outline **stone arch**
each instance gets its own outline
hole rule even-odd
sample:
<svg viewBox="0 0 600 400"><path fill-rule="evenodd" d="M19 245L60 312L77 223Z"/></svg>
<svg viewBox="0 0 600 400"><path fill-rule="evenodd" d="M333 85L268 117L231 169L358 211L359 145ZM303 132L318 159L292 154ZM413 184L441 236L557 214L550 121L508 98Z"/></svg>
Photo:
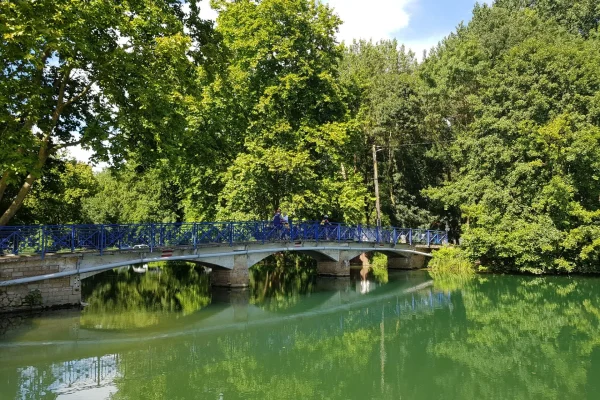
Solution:
<svg viewBox="0 0 600 400"><path fill-rule="evenodd" d="M215 269L231 269L231 267L228 268L227 266L221 264L215 263L213 263L209 261L204 259L194 258L195 259L184 260L182 261L192 262L195 264L208 268Z"/></svg>
<svg viewBox="0 0 600 400"><path fill-rule="evenodd" d="M265 252L248 254L247 262L248 268L250 268L258 263L272 255L273 255L278 253L282 251L272 251L268 252Z"/></svg>
<svg viewBox="0 0 600 400"><path fill-rule="evenodd" d="M300 249L295 252L302 254L308 255L309 256L317 261L339 261L340 256L339 255L339 251L335 250L302 250Z"/></svg>

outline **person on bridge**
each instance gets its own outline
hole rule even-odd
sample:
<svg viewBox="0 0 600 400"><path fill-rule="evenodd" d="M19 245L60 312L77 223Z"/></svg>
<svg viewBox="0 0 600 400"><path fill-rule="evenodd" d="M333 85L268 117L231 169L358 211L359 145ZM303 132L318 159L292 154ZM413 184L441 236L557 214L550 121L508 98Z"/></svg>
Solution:
<svg viewBox="0 0 600 400"><path fill-rule="evenodd" d="M289 219L288 214L284 212L282 217L282 222L283 224L286 228L289 227Z"/></svg>
<svg viewBox="0 0 600 400"><path fill-rule="evenodd" d="M277 210L276 210L272 220L273 226L277 229L281 229L283 225L283 220L281 215L281 211L278 207Z"/></svg>
<svg viewBox="0 0 600 400"><path fill-rule="evenodd" d="M325 236L324 239L326 240L330 240L330 229L332 224L331 223L328 218L328 215L323 215L323 219L320 224L320 225L324 226L324 232Z"/></svg>
<svg viewBox="0 0 600 400"><path fill-rule="evenodd" d="M275 238L277 239L281 239L282 235L283 221L283 219L281 215L281 209L277 208L273 217L272 223L276 231L275 234Z"/></svg>

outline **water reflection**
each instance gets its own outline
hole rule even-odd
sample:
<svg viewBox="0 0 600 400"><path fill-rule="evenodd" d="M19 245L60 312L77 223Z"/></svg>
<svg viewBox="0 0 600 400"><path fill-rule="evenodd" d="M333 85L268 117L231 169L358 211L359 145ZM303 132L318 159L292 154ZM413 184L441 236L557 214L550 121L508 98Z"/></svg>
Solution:
<svg viewBox="0 0 600 400"><path fill-rule="evenodd" d="M191 263L180 262L161 265L153 265L149 268L146 264L106 272L83 280L82 297L87 305L81 314L81 326L85 328L104 329L125 329L140 328L157 325L167 319L190 314L207 306L211 300L208 276L204 273L204 269Z"/></svg>
<svg viewBox="0 0 600 400"><path fill-rule="evenodd" d="M170 324L157 334L155 329L139 328L133 331L110 331L80 328L74 341L45 336L52 346L31 346L32 336L0 340L0 392L8 398L57 398L66 393L86 393L85 399L123 399L169 398L278 399L286 398L379 399L479 399L518 398L529 399L596 398L600 371L600 301L596 294L600 285L599 279L582 279L507 277L477 277L462 283L432 282L426 272L390 273L388 285L376 284L373 279L371 292L362 295L360 270L355 272L359 279L321 279L298 270L286 277L275 266L256 270L250 290L213 292L211 304ZM288 290L293 300L279 300Z"/></svg>
<svg viewBox="0 0 600 400"><path fill-rule="evenodd" d="M258 305L264 309L272 311L282 311L290 308L297 304L302 296L309 294L315 290L316 274L314 267L300 263L294 263L292 259L285 262L269 263L258 265L252 268L250 276L251 282L251 296L250 303Z"/></svg>

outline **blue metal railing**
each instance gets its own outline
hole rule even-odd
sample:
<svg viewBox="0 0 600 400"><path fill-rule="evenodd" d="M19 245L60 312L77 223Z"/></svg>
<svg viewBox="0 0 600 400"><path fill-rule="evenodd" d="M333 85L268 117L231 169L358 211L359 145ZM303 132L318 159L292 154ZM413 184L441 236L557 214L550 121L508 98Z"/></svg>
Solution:
<svg viewBox="0 0 600 400"><path fill-rule="evenodd" d="M306 241L355 242L420 245L439 245L447 241L447 233L443 231L390 227L382 228L360 225L353 226L339 223L324 225L314 221L294 223L279 227L274 226L270 221L251 221L247 222L161 223L131 224L15 226L0 226L0 255L41 254L67 252L121 250L148 248L151 252L156 248L169 248L181 246L195 247L206 245L225 244L231 245L253 242L287 242Z"/></svg>

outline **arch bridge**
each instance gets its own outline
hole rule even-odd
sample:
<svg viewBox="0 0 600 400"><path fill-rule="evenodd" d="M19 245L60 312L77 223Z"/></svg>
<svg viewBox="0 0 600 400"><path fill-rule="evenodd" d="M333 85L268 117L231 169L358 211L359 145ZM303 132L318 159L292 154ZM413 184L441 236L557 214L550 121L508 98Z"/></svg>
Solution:
<svg viewBox="0 0 600 400"><path fill-rule="evenodd" d="M217 286L243 287L249 284L249 268L272 254L289 251L310 255L317 260L317 270L320 275L348 276L350 261L367 252L381 252L388 255L388 267L405 268L410 265L411 259L429 257L430 248L447 243L447 233L443 231L388 227L384 228L336 223L325 225L310 221L276 227L268 221L232 222L90 225L30 226L0 226L0 311L12 310L39 304L38 290L41 295L41 305L46 306L80 303L80 280L103 271L132 264L174 260L195 262L212 268L211 282Z"/></svg>

